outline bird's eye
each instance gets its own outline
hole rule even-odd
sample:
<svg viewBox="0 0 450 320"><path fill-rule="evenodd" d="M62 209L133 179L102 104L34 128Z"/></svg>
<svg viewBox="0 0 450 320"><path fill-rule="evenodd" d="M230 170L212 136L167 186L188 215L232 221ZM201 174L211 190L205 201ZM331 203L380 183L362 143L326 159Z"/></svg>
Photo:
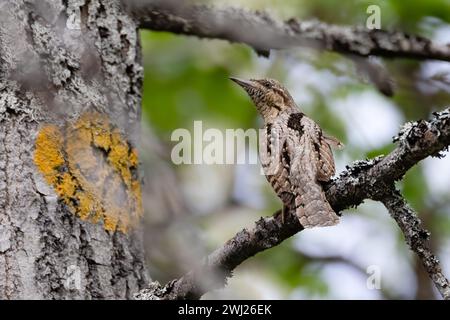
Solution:
<svg viewBox="0 0 450 320"><path fill-rule="evenodd" d="M260 80L259 83L265 87L265 88L270 89L272 88L272 84L269 81L265 80Z"/></svg>

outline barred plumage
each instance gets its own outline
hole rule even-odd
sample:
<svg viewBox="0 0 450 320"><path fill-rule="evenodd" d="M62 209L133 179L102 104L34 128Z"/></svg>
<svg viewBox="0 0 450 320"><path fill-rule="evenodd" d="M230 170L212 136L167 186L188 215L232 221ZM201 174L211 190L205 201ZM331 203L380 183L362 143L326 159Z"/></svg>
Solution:
<svg viewBox="0 0 450 320"><path fill-rule="evenodd" d="M243 80L230 78L246 90L263 118L265 127L264 134L260 141L260 157L264 172L273 189L286 207L294 209L303 227L308 228L318 226L330 226L338 223L339 219L327 201L321 183L323 181L328 181L335 172L335 166L331 146L341 146L340 142L332 137L325 136L318 125L299 110L288 91L276 81L271 79L253 80Z"/></svg>

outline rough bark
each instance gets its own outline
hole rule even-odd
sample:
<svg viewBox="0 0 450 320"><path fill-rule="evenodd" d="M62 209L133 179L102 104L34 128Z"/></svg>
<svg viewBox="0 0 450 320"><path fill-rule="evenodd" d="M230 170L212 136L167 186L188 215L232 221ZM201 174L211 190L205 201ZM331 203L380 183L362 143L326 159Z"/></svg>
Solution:
<svg viewBox="0 0 450 320"><path fill-rule="evenodd" d="M248 10L230 7L216 7L193 4L189 1L165 0L132 0L127 2L129 7L139 20L142 28L200 37L220 39L247 44L263 55L267 55L271 49L286 49L302 46L306 46L346 53L366 57L372 55L388 57L406 57L420 59L434 59L450 61L450 46L436 44L425 38L400 32L393 32L375 29L371 30L364 27L354 27L331 25L318 21L301 21L294 18L287 21L278 21L265 12Z"/></svg>
<svg viewBox="0 0 450 320"><path fill-rule="evenodd" d="M407 243L411 250L416 253L423 266L443 298L446 300L450 300L450 284L444 275L438 259L432 252L428 243L430 234L427 230L423 228L421 220L417 216L413 209L409 206L398 191L394 190L390 190L383 198L382 201L389 212L400 228L404 235Z"/></svg>
<svg viewBox="0 0 450 320"><path fill-rule="evenodd" d="M395 210L394 216L403 230L412 234L406 233L406 238L412 249L417 252L424 264L430 276L442 293L444 298L448 298L448 282L442 274L437 260L427 251L423 251L422 241L410 240L422 235L415 221L406 224L401 220L410 214L403 208L397 212L398 202L386 194L397 180L401 179L407 171L421 160L429 156L436 156L450 145L450 107L443 111L434 114L434 118L428 121L423 120L406 124L394 141L398 142L398 146L387 156L364 161L357 161L340 175L325 186L327 199L336 213L351 207L356 207L366 199L371 199L385 202L390 211ZM237 266L247 259L262 251L274 247L303 229L292 211L287 219L283 224L278 210L272 217L261 218L251 229L244 229L207 257L197 269L162 286L155 282L151 287L143 290L135 297L139 299L193 299L198 298L208 291L222 287Z"/></svg>
<svg viewBox="0 0 450 320"><path fill-rule="evenodd" d="M137 10L134 1L125 9L119 0L20 0L0 1L0 298L63 299L98 298L130 298L147 283L139 226L130 222L138 214L137 199L123 208L118 204L104 203L119 201L137 194L136 161L133 147L137 138L142 74L137 27L209 38L218 38L248 44L264 55L270 50L305 45L362 56L407 57L450 61L450 47L435 44L426 39L397 32L371 31L359 28L330 26L319 22L277 21L265 14L237 9L213 9L203 6L174 6L172 1L138 1L146 6ZM406 125L398 138L399 146L387 157L355 163L336 179L326 185L327 198L336 211L358 205L366 198L381 200L394 181L400 179L408 169L427 156L436 155L450 144L450 114L448 108L430 120ZM261 251L273 247L302 229L301 225L292 216L283 224L278 214L258 221L252 230L244 230L210 255L199 268L163 287L156 283L136 296L146 299L199 298L205 291L222 286L235 268L243 261ZM395 199L385 204L402 217L410 212ZM74 156L80 154L96 161L95 165L74 161ZM431 276L437 276L436 261L424 255L433 265L425 264ZM89 187L99 181L104 185L101 194L90 192ZM79 278L79 287L67 282L75 276ZM435 284L443 283L441 278L435 278ZM92 176L85 175L87 167ZM419 243L416 250L423 253ZM106 176L96 180L101 173Z"/></svg>
<svg viewBox="0 0 450 320"><path fill-rule="evenodd" d="M87 112L95 112L112 123L106 129L116 128L125 146L134 144L140 116L140 101L142 73L136 24L115 0L94 0L36 1L19 0L15 1L0 1L0 218L0 299L88 299L129 298L148 282L139 227L124 231L108 228L103 216L95 223L89 216L81 218L80 204L74 195L88 192L74 182L78 178L70 177L78 190L72 189L65 202L62 196L68 190L59 190L49 183L52 171L60 168L48 168L47 176L36 165L36 140L46 126L64 131ZM110 149L92 145L92 153L109 156ZM70 144L74 136L66 136L65 144ZM72 174L75 169L68 166L65 173ZM47 155L45 147L41 152L44 160Z"/></svg>

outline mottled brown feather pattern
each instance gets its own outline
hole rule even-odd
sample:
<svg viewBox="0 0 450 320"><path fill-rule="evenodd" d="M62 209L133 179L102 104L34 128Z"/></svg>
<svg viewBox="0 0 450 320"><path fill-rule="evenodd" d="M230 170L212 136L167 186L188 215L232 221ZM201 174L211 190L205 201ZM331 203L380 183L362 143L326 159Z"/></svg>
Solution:
<svg viewBox="0 0 450 320"><path fill-rule="evenodd" d="M335 165L330 145L341 145L337 139L325 136L318 125L299 110L288 91L276 81L271 79L253 80L248 81L233 79L247 91L265 122L265 129L260 141L260 157L264 172L273 189L286 206L295 210L301 224L306 228L318 226L330 226L338 223L339 219L327 201L320 181L328 181L335 172Z"/></svg>

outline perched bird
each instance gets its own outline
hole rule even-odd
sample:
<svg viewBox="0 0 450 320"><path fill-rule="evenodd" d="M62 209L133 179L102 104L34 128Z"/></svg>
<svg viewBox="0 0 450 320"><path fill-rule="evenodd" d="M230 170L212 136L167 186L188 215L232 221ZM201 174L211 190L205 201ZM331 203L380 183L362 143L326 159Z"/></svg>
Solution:
<svg viewBox="0 0 450 320"><path fill-rule="evenodd" d="M244 80L232 77L231 79L243 88L249 95L264 121L264 129L260 139L259 153L264 173L272 187L283 203L283 222L285 210L294 210L300 222L304 228L331 226L339 223L339 218L328 203L322 187L321 182L328 181L335 172L335 166L331 146L338 147L343 145L335 138L326 136L315 122L300 111L289 92L277 81L272 79Z"/></svg>

